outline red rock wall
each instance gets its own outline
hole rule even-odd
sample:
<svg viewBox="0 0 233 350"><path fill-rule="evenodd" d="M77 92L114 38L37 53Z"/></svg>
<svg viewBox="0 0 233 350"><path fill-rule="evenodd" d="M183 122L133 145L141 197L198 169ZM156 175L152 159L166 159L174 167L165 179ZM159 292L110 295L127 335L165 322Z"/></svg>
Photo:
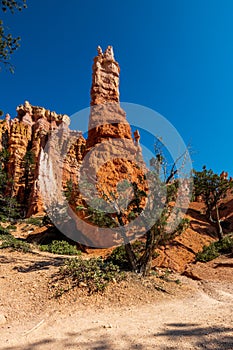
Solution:
<svg viewBox="0 0 233 350"><path fill-rule="evenodd" d="M10 155L7 167L9 178L12 180L5 192L9 195L15 196L24 209L24 213L28 216L44 211L43 201L40 192L38 180L40 165L40 156L42 148L44 148L51 134L57 130L62 128L67 130L63 138L69 139L69 130L68 126L70 121L67 115L58 114L42 107L32 106L27 100L24 104L17 107L17 117L11 120L8 114L4 120L0 122L0 151L3 147L7 149ZM79 136L68 152L63 165L63 185L66 185L67 180L77 180L79 167L85 147L85 140L79 133ZM25 158L30 158L34 161L27 162Z"/></svg>

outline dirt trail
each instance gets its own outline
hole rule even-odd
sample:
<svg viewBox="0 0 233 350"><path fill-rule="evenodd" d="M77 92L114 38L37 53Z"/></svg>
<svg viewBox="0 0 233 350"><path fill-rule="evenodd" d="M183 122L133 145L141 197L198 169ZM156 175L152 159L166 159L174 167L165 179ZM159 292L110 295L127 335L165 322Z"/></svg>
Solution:
<svg viewBox="0 0 233 350"><path fill-rule="evenodd" d="M102 350L107 349L187 349L233 349L233 294L226 291L227 285L222 285L218 291L221 295L221 300L217 300L203 291L199 281L199 289L192 295L182 300L176 298L172 300L138 306L128 307L104 308L100 311L90 306L83 310L73 312L69 309L66 314L55 310L49 314L44 314L32 321L19 324L13 327L3 327L0 344L2 350L13 350L84 349ZM216 282L212 289L218 287Z"/></svg>
<svg viewBox="0 0 233 350"><path fill-rule="evenodd" d="M147 282L142 286L138 281L124 282L119 286L114 284L103 296L86 297L76 293L65 295L60 299L50 298L47 287L50 276L59 268L60 260L47 254L41 255L24 254L2 251L0 257L0 314L6 315L6 322L0 325L0 350L54 350L72 349L92 350L149 349L168 350L182 349L233 350L233 288L232 259L222 258L206 264L197 264L190 268L199 281L195 281L183 276L177 275L182 284L170 283L165 284L165 288L169 290L169 294L151 290Z"/></svg>

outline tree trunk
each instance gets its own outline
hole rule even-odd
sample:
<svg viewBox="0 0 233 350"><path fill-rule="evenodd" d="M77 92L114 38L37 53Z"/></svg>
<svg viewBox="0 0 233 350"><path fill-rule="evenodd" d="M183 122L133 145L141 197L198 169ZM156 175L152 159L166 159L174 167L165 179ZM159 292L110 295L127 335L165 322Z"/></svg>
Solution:
<svg viewBox="0 0 233 350"><path fill-rule="evenodd" d="M120 226L121 234L123 238L125 246L125 249L128 261L130 265L130 269L135 272L137 272L137 260L135 255L131 244L128 239L124 231L123 225L124 227L124 223L122 219L122 214L120 213L117 215Z"/></svg>
<svg viewBox="0 0 233 350"><path fill-rule="evenodd" d="M207 208L207 215L210 222L213 223L215 222L212 217L211 211L213 211L209 208Z"/></svg>
<svg viewBox="0 0 233 350"><path fill-rule="evenodd" d="M128 242L125 246L126 254L129 262L131 266L130 266L132 271L137 272L137 264L135 255L133 251L132 245L129 243Z"/></svg>
<svg viewBox="0 0 233 350"><path fill-rule="evenodd" d="M217 204L216 206L216 210L217 226L217 232L219 240L220 242L223 238L223 232L220 220L219 213L219 209Z"/></svg>
<svg viewBox="0 0 233 350"><path fill-rule="evenodd" d="M145 276L149 274L151 267L152 259L155 246L155 235L151 228L147 233L147 238L145 251L142 257L139 262L139 271L142 272L143 276Z"/></svg>

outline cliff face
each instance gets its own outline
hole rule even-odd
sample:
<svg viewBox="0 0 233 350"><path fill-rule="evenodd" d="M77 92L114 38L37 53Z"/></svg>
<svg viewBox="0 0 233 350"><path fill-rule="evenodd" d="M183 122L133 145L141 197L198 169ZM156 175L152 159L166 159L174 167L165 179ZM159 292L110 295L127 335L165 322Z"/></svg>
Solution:
<svg viewBox="0 0 233 350"><path fill-rule="evenodd" d="M42 107L32 106L29 102L25 101L24 105L17 106L17 116L12 121L7 113L5 120L0 121L0 151L3 147L9 151L9 159L6 165L9 180L10 179L8 188L6 190L6 194L16 197L23 208L25 215L30 216L39 212L43 212L44 208L38 183L38 179L40 168L40 159L41 151L45 146L51 134L63 126L67 130L70 121L68 116L54 113ZM64 187L67 180L75 178L77 179L79 164L81 161L83 149L82 146L86 144L81 134L76 143L69 151L63 166L63 181Z"/></svg>

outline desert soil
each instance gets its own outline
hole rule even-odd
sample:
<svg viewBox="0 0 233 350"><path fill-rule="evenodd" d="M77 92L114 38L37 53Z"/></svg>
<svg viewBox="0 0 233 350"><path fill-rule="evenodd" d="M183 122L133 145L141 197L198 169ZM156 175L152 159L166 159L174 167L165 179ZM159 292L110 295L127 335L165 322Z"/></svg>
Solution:
<svg viewBox="0 0 233 350"><path fill-rule="evenodd" d="M83 290L74 290L58 298L54 297L53 275L57 272L62 261L60 257L45 253L20 253L2 249L0 255L0 349L5 350L17 350L82 349L87 350L144 349L162 349L166 350L179 349L206 349L210 350L233 349L233 263L232 258L224 256L206 264L190 264L186 270L186 274L192 278L175 273L170 274L168 282L153 276L144 280L130 276L119 284L113 284L109 286L103 295L97 295L87 296ZM158 290L159 285L163 291Z"/></svg>

